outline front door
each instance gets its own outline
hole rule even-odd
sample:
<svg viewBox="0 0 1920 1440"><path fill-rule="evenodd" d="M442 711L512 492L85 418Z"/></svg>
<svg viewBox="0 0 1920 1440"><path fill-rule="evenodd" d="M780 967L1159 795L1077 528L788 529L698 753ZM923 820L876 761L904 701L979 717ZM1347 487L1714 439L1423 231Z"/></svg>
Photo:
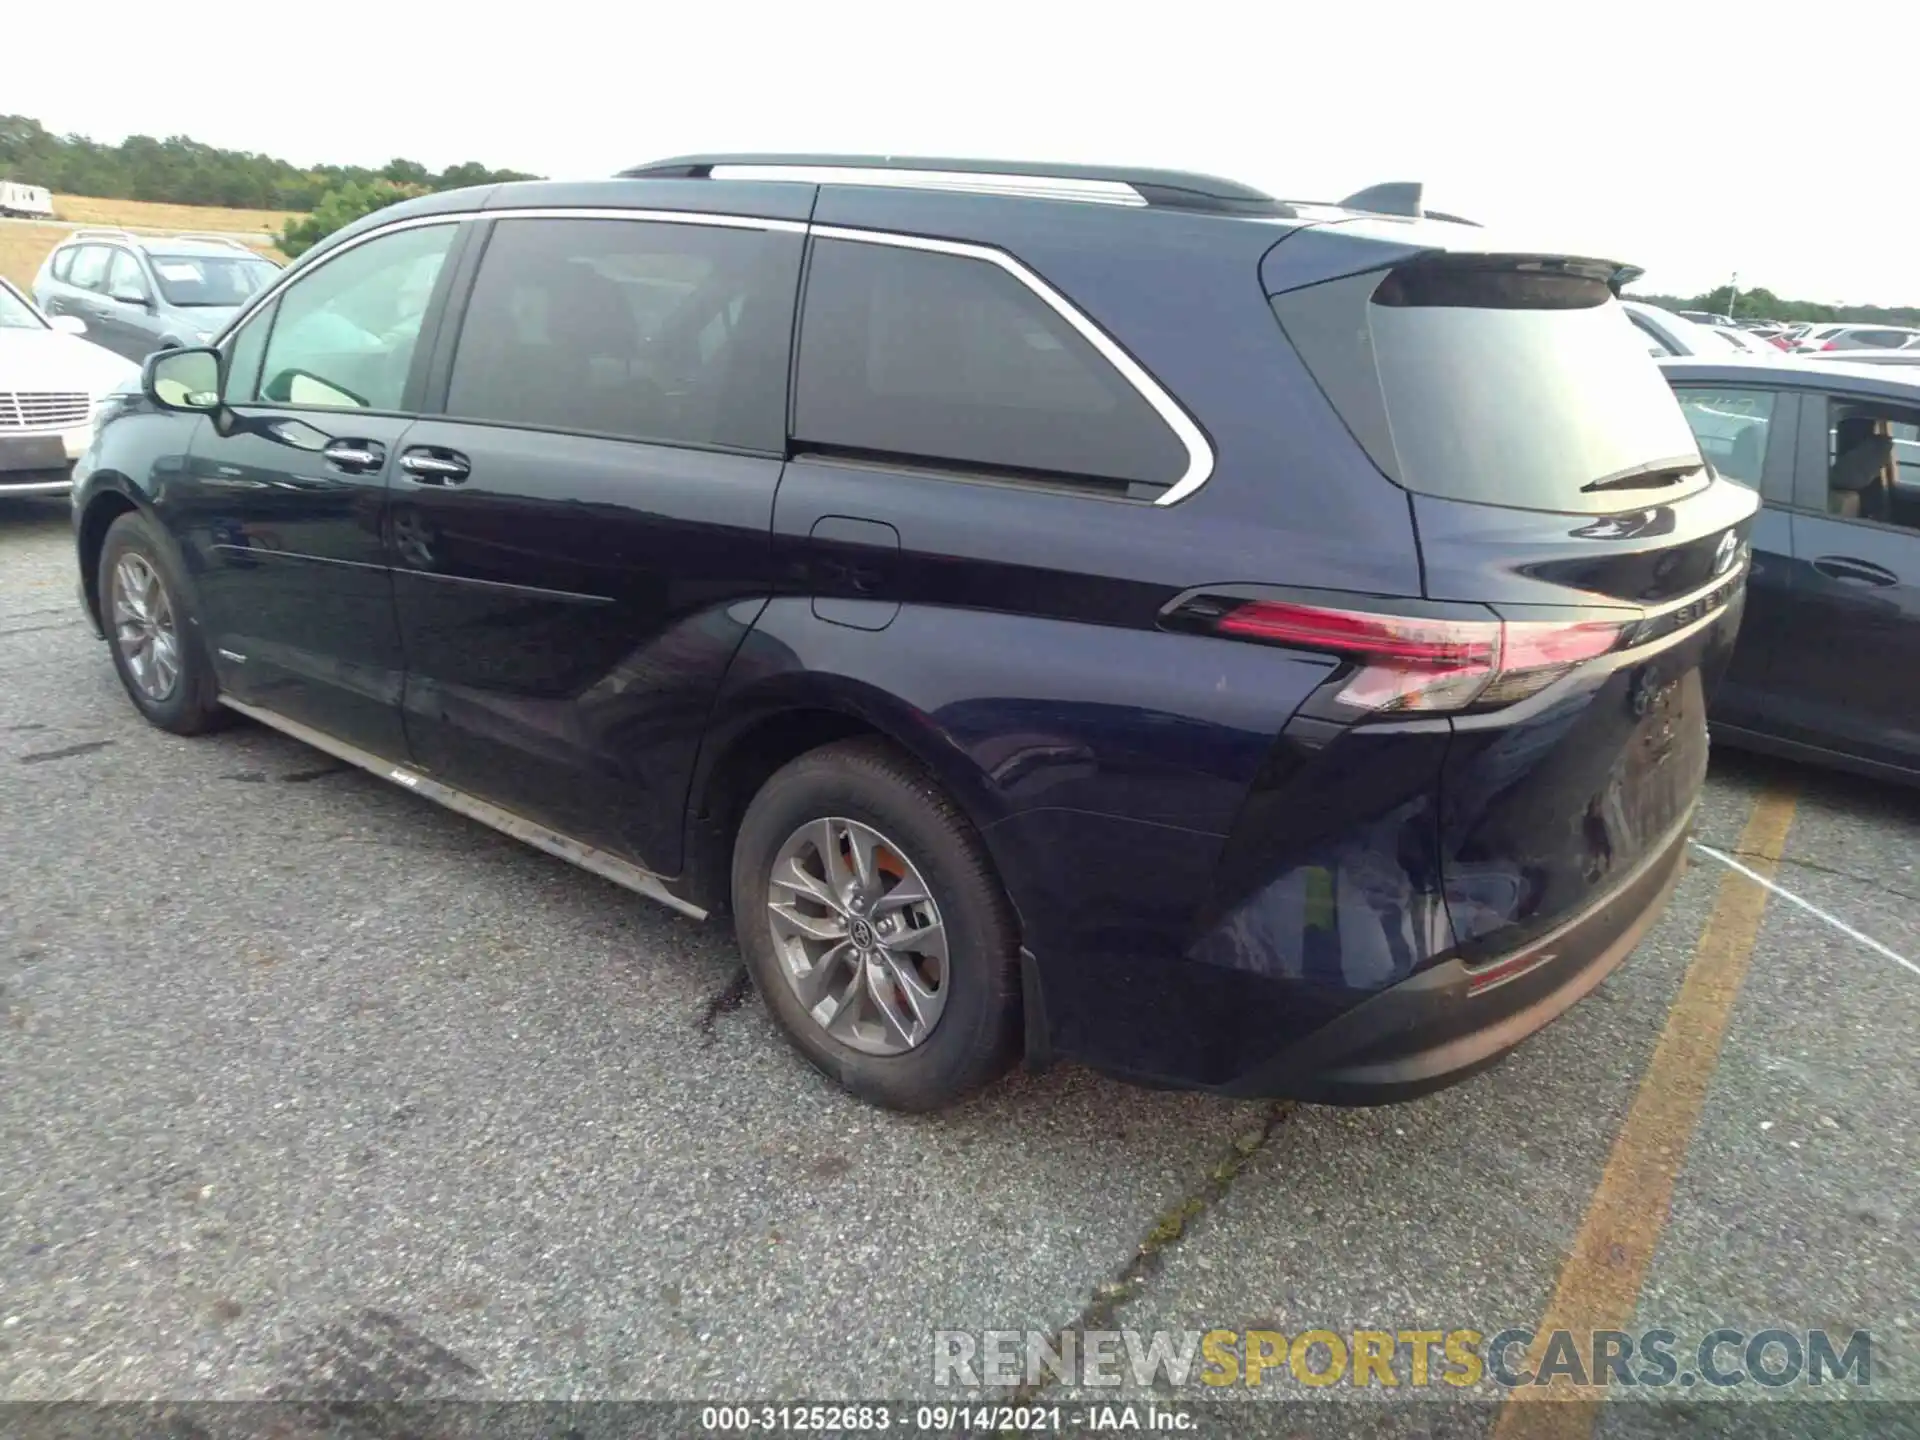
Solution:
<svg viewBox="0 0 1920 1440"><path fill-rule="evenodd" d="M425 361L421 335L458 226L451 223L401 230L348 248L307 272L228 340L222 385L229 409L201 423L168 511L196 570L203 616L223 691L349 742L386 760L407 758L398 705L404 663L394 613L385 533L392 462L414 420L412 397Z"/></svg>
<svg viewBox="0 0 1920 1440"><path fill-rule="evenodd" d="M1874 761L1920 769L1920 408L1835 395L1810 397L1801 479L1812 501L1793 516L1795 617L1790 644L1776 660L1794 680L1789 718L1798 738Z"/></svg>
<svg viewBox="0 0 1920 1440"><path fill-rule="evenodd" d="M460 327L444 326L445 415L424 419L406 434L394 477L395 597L407 656L406 729L417 763L448 783L669 876L679 871L686 789L700 738L725 670L771 589L770 518L782 468L787 370L802 241L790 228L579 217L499 220L492 226Z"/></svg>
<svg viewBox="0 0 1920 1440"><path fill-rule="evenodd" d="M139 361L158 347L149 336L154 298L148 280L138 260L129 250L114 248L107 275L106 292L89 322L90 332L88 338L132 360Z"/></svg>

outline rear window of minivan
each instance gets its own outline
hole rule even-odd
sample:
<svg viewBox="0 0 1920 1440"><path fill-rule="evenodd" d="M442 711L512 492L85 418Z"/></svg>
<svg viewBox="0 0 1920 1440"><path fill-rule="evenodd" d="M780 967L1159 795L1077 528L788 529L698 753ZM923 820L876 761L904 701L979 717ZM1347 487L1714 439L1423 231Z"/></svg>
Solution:
<svg viewBox="0 0 1920 1440"><path fill-rule="evenodd" d="M1338 280L1273 297L1273 308L1287 335L1355 436L1387 477L1418 493L1518 508L1578 513L1603 513L1681 497L1708 483L1694 438L1668 384L1603 279L1549 265L1443 257Z"/></svg>

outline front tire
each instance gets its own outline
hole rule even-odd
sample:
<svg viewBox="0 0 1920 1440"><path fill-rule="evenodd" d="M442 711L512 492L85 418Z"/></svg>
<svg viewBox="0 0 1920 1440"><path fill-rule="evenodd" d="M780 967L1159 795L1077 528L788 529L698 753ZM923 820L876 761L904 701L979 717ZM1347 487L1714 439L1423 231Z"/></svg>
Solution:
<svg viewBox="0 0 1920 1440"><path fill-rule="evenodd" d="M798 758L770 778L747 808L734 847L732 890L737 937L758 991L800 1054L856 1096L899 1111L927 1111L950 1104L1005 1072L1016 1055L1019 1021L1018 925L978 834L925 771L881 741L861 740L833 744Z"/></svg>
<svg viewBox="0 0 1920 1440"><path fill-rule="evenodd" d="M131 700L150 723L177 734L194 735L217 727L229 714L218 702L217 681L203 641L194 597L169 548L147 517L133 511L119 516L108 529L101 551L97 585L101 613L116 671Z"/></svg>

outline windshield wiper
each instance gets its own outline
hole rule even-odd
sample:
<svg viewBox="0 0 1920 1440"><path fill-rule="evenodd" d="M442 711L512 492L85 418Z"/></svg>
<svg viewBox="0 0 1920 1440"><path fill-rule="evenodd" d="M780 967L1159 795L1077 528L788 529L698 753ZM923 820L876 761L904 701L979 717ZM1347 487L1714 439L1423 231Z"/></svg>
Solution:
<svg viewBox="0 0 1920 1440"><path fill-rule="evenodd" d="M1582 493L1606 491L1659 488L1678 483L1686 476L1701 468L1698 462L1690 458L1679 460L1664 460L1640 464L1590 482L1580 487Z"/></svg>

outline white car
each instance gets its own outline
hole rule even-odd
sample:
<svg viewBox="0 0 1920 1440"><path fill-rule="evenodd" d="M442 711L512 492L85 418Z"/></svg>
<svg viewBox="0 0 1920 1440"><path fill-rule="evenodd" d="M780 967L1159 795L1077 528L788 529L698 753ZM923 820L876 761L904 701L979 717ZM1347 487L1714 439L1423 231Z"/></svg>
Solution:
<svg viewBox="0 0 1920 1440"><path fill-rule="evenodd" d="M1627 317L1645 338L1648 352L1655 357L1675 355L1722 356L1732 353L1751 353L1771 356L1779 353L1775 347L1739 329L1701 324L1674 312L1643 302L1623 299L1620 303Z"/></svg>
<svg viewBox="0 0 1920 1440"><path fill-rule="evenodd" d="M100 400L140 372L133 363L80 337L86 326L74 316L49 319L11 283L0 278L0 497L65 493L71 486L72 466L90 443L93 417Z"/></svg>

